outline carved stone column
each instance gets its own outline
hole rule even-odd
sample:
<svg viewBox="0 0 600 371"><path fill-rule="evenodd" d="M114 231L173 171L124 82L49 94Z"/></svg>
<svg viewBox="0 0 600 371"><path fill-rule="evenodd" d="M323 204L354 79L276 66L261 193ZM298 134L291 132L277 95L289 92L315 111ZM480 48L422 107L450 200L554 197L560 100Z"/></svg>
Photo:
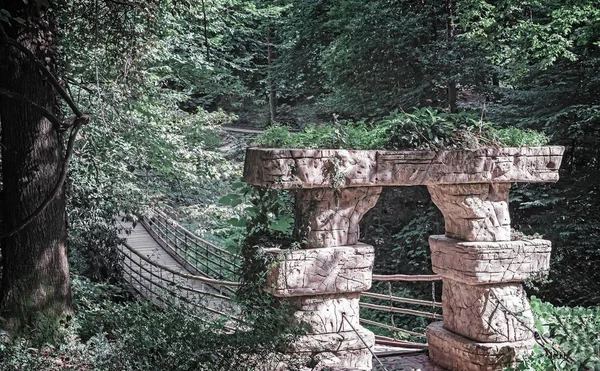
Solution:
<svg viewBox="0 0 600 371"><path fill-rule="evenodd" d="M277 263L267 275L267 289L275 296L287 298L296 307L295 320L309 325L309 333L294 345L293 351L316 355L332 364L368 370L372 367L371 355L368 348L374 346L374 334L359 324L359 292L370 290L375 251L372 246L358 242L359 232L358 224L363 215L374 206L381 192L381 187L361 187L341 189L312 189L296 190L296 233L305 248L294 250L269 250L270 253L278 254Z"/></svg>
<svg viewBox="0 0 600 371"><path fill-rule="evenodd" d="M500 370L504 367L515 364L533 349L533 318L527 297L521 283L531 276L547 271L549 267L551 244L547 240L510 241L510 221L508 209L509 182L487 184L469 184L428 186L432 199L445 216L446 236L431 236L429 242L432 254L433 271L443 277L443 323L434 323L427 328L430 357L437 364L448 369L460 371Z"/></svg>
<svg viewBox="0 0 600 371"><path fill-rule="evenodd" d="M307 246L313 248L352 245L358 243L359 233L359 223L365 213L375 205L381 193L382 187L357 187L355 188L331 189L320 188L316 189L295 190L296 200L296 234L299 241L305 241Z"/></svg>

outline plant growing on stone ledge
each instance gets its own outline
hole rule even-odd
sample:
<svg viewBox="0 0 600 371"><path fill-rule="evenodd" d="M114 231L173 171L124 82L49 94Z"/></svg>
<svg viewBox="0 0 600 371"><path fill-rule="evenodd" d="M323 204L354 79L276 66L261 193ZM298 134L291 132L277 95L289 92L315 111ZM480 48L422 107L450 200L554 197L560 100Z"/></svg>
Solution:
<svg viewBox="0 0 600 371"><path fill-rule="evenodd" d="M410 113L394 111L381 120L372 123L344 121L336 122L332 125L314 125L306 127L304 131L293 135L285 127L275 126L268 128L258 140L260 146L272 148L311 148L356 149L360 150L377 149L399 150L406 149L420 149L424 150L491 147L508 146L540 146L548 143L549 139L544 134L531 130L524 130L512 127L504 128L468 113L450 114L427 108L421 108Z"/></svg>

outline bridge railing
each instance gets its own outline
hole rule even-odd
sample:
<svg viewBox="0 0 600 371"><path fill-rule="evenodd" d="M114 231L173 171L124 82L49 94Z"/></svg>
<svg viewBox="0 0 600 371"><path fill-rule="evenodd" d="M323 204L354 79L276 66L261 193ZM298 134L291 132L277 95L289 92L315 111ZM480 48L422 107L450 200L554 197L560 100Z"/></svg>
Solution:
<svg viewBox="0 0 600 371"><path fill-rule="evenodd" d="M230 298L237 283L240 272L241 258L211 243L196 236L159 210L155 210L153 215L144 219L142 223L157 242L176 260L190 272L199 276L179 273L162 266L129 247L125 242L123 251L126 281L139 293L153 300L156 304L163 305L166 300L171 305L175 301L193 308L206 310L216 316L227 316L231 308L226 306L224 310L215 309L214 304ZM387 330L391 335L401 334L412 339L425 338L424 325L417 328L402 328L396 322L404 322L400 316L414 316L432 320L441 320L441 303L435 301L435 283L442 280L438 275L373 275L373 282L389 282L389 294L370 292L361 293L360 307L368 312L371 319L361 318L361 323ZM425 300L392 295L392 282L432 282L432 300ZM417 348L427 346L416 342L402 341L383 336L377 336L378 342ZM205 289L198 289L198 282L205 283ZM229 280L229 284L222 285L220 280ZM388 316L386 320L381 320L382 314ZM217 290L207 290L207 285Z"/></svg>
<svg viewBox="0 0 600 371"><path fill-rule="evenodd" d="M155 210L152 216L145 218L142 222L152 236L181 264L192 273L202 275L220 280L238 281L241 262L241 257L217 246L195 235L187 230L165 214L159 210Z"/></svg>
<svg viewBox="0 0 600 371"><path fill-rule="evenodd" d="M224 295L212 288L218 286L231 288L237 286L238 282L220 281L200 276L196 276L177 271L154 261L151 256L149 257L137 251L125 241L119 246L122 259L123 279L128 287L138 294L150 300L156 305L163 308L178 307L206 322L221 318L227 319L228 324L225 329L232 329L234 324L242 321L235 315L236 309L234 304L228 295Z"/></svg>
<svg viewBox="0 0 600 371"><path fill-rule="evenodd" d="M393 275L378 275L374 274L372 278L374 282L388 282L389 293L385 294L373 292L365 292L361 293L361 300L359 303L360 308L366 310L372 314L379 313L388 315L388 321L374 320L360 318L361 323L389 331L394 337L376 336L376 341L380 344L399 345L404 347L425 348L427 344L408 341L400 341L395 338L396 334L400 334L404 337L407 336L416 339L420 338L425 339L424 327L407 329L395 324L402 321L397 315L417 316L426 320L442 320L441 309L443 303L435 301L435 286L436 282L441 281L441 277L437 275L405 275L401 274ZM393 295L392 283L396 282L412 283L419 282L431 282L432 286L432 300L426 300L403 297ZM421 309L411 309L399 306L397 304L416 306ZM363 300L368 297L369 303Z"/></svg>

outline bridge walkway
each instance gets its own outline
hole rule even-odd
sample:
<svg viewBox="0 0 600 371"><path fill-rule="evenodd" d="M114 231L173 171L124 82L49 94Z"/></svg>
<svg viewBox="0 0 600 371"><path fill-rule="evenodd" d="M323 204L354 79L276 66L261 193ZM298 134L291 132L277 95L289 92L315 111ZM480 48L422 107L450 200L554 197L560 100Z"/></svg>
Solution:
<svg viewBox="0 0 600 371"><path fill-rule="evenodd" d="M126 239L121 248L123 260L123 275L126 284L136 293L149 299L157 305L163 307L181 306L200 320L209 321L226 318L226 329L233 330L242 323L238 317L239 311L232 299L237 281L239 266L239 257L224 250L192 234L160 211L156 211L155 215L135 225L130 222L120 222L120 236ZM397 341L383 337L377 337L377 344L374 350L381 362L373 359L374 370L408 370L437 371L441 369L431 365L427 356L423 352L424 344ZM439 314L372 304L361 301L361 306L370 310L386 311L435 319L440 319ZM411 304L441 306L440 303L415 299L403 298L367 292L362 295L370 299L389 300ZM373 275L374 281L434 281L440 279L435 276L409 276L401 275L383 276ZM420 335L414 332L370 321L364 319L364 323L406 333L410 335Z"/></svg>
<svg viewBox="0 0 600 371"><path fill-rule="evenodd" d="M232 320L236 319L237 310L231 299L231 291L200 280L201 276L196 276L178 257L176 253L169 248L167 244L150 231L146 223L140 223L134 226L132 222L121 222L121 228L119 236L126 239L127 246L122 246L121 251L123 255L123 276L126 284L136 293L149 299L159 306L165 306L179 305L194 312L198 316L203 312L202 317L209 320L224 316ZM206 277L210 283L210 278Z"/></svg>

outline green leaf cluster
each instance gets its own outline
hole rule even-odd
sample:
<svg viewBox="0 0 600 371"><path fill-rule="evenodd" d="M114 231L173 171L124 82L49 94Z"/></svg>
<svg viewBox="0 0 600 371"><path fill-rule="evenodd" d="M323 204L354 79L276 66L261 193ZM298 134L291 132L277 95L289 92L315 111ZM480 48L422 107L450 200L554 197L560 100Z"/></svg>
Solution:
<svg viewBox="0 0 600 371"><path fill-rule="evenodd" d="M269 127L258 140L259 145L270 148L317 148L348 149L389 149L393 150L412 149L448 149L477 148L489 146L538 146L547 144L548 138L543 134L530 129L508 128L500 128L489 122L481 120L469 113L450 114L427 108L417 109L410 113L395 111L382 119L372 123L343 121L328 125L310 125L300 132L291 134L289 128L277 125Z"/></svg>
<svg viewBox="0 0 600 371"><path fill-rule="evenodd" d="M600 370L600 312L598 308L566 307L556 307L535 297L531 297L531 307L535 317L535 330L540 334L536 337L540 339L535 346L533 355L525 360L516 370L536 371L541 370Z"/></svg>
<svg viewBox="0 0 600 371"><path fill-rule="evenodd" d="M107 284L94 283L77 275L73 279L74 302L77 314L65 324L68 335L61 343L52 345L31 343L30 337L9 338L3 335L0 345L0 368L7 371L30 370L53 370L62 368L129 371L145 369L182 371L205 370L225 371L230 370L244 371L254 368L274 368L282 361L286 361L291 370L298 367L299 361L296 357L277 352L288 346L300 332L284 326L282 312L275 309L261 311L261 316L247 317L250 328L228 333L225 329L223 321L206 321L208 313L192 313L175 305L163 310L144 300L133 300L121 288Z"/></svg>

